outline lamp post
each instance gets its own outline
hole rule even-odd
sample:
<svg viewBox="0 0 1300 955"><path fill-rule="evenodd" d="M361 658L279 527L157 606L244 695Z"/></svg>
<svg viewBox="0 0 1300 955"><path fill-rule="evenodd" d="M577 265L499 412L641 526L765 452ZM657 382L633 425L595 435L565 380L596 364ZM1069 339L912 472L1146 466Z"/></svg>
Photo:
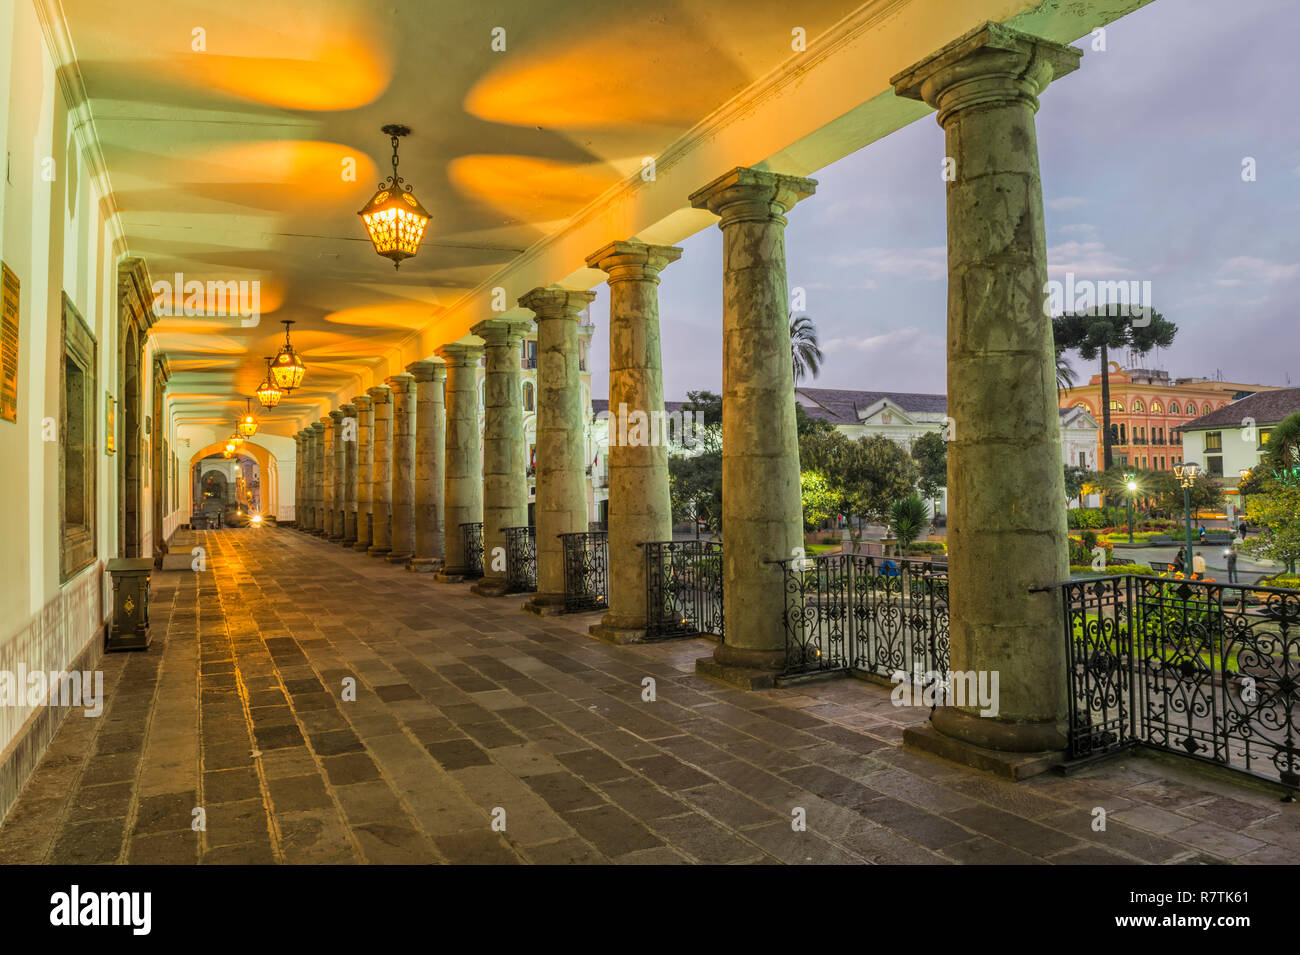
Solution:
<svg viewBox="0 0 1300 955"><path fill-rule="evenodd" d="M1239 492L1239 508L1237 520L1239 529L1243 518L1246 513L1246 492L1244 488L1245 483L1251 474L1251 469L1247 468L1240 468L1239 473L1240 481L1238 490Z"/></svg>
<svg viewBox="0 0 1300 955"><path fill-rule="evenodd" d="M1134 542L1133 513L1133 497L1137 489L1136 476L1133 472L1124 474L1125 485L1127 489L1128 542L1131 546Z"/></svg>
<svg viewBox="0 0 1300 955"><path fill-rule="evenodd" d="M1186 520L1186 556L1185 571L1190 579L1193 557L1193 542L1190 491L1195 481L1200 466L1194 462L1185 462L1174 467L1175 474L1184 491L1184 496Z"/></svg>

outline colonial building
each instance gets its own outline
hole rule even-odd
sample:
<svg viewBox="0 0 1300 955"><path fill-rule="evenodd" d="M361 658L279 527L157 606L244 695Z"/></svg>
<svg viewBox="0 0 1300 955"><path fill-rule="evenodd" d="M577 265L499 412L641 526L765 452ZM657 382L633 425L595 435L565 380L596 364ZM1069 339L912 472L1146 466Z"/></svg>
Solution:
<svg viewBox="0 0 1300 955"><path fill-rule="evenodd" d="M1224 407L1234 400L1255 392L1273 390L1276 386L1258 385L1204 378L1171 378L1167 371L1155 369L1123 369L1113 362L1108 382L1113 463L1151 470L1169 470L1184 458L1180 430L1190 421ZM1062 391L1061 407L1079 407L1100 423L1103 419L1102 375L1090 377L1089 383ZM1096 437L1097 461L1103 460L1101 431Z"/></svg>

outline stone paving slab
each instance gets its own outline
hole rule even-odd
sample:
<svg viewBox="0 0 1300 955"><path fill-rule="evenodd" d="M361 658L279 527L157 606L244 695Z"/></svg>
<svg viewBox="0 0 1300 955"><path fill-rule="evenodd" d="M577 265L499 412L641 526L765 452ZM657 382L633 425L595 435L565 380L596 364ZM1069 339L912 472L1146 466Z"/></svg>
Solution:
<svg viewBox="0 0 1300 955"><path fill-rule="evenodd" d="M585 636L594 614L541 619L520 612L518 598L490 600L287 529L267 527L185 534L176 547L207 549L207 570L168 569L154 575L152 650L104 657L106 706L101 719L68 716L0 830L0 863L287 864L969 864L1294 863L1300 859L1300 809L1256 787L1136 754L1097 764L1071 777L1047 774L1017 785L901 749L902 729L927 718L924 710L894 708L884 687L850 679L748 693L699 678L693 664L713 646L699 639L635 646L607 645ZM644 702L642 680L655 678L656 701Z"/></svg>

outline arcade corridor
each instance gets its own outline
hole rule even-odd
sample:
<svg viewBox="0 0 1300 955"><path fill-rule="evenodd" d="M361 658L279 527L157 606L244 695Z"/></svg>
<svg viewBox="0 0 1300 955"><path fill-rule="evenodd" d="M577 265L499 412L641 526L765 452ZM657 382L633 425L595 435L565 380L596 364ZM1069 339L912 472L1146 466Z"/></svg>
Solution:
<svg viewBox="0 0 1300 955"><path fill-rule="evenodd" d="M1050 773L1016 785L901 750L903 722L924 720L927 710L892 706L887 689L850 679L747 694L694 676L694 662L712 647L701 639L620 648L595 641L584 633L593 616L538 617L518 612L518 598L492 601L288 529L179 532L165 570L155 576L153 652L105 656L107 695L104 719L69 715L0 832L0 863L361 863L775 862L976 863L1289 863L1300 849L1293 812L1272 793L1139 757L1111 761L1066 779ZM1098 805L1110 815L1105 833L1091 828ZM206 566L190 570L192 548L206 549ZM645 677L656 680L654 702L642 701ZM806 810L806 832L791 826L797 809ZM355 701L343 699L346 678L356 679Z"/></svg>

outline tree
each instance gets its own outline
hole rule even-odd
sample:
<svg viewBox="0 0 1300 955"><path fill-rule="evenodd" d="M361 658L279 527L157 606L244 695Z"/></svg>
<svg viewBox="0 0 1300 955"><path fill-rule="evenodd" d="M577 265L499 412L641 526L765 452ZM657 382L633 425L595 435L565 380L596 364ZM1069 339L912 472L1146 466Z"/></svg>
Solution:
<svg viewBox="0 0 1300 955"><path fill-rule="evenodd" d="M708 391L690 391L683 409L695 415L697 446L701 448L700 453L689 456L669 456L670 500L673 520L678 523L702 518L714 532L720 532L722 519L722 466L721 397Z"/></svg>
<svg viewBox="0 0 1300 955"><path fill-rule="evenodd" d="M804 528L806 532L816 529L834 513L835 498L825 477L816 471L806 470L800 473L800 483Z"/></svg>
<svg viewBox="0 0 1300 955"><path fill-rule="evenodd" d="M1100 359L1102 391L1103 458L1102 469L1107 471L1113 464L1109 379L1110 350L1125 348L1144 355L1155 347L1170 347L1176 335L1178 327L1151 308L1140 321L1129 315L1108 314L1117 310L1112 307L1100 306L1076 313L1068 312L1053 319L1053 330L1058 357L1063 350L1077 350L1085 361Z"/></svg>
<svg viewBox="0 0 1300 955"><path fill-rule="evenodd" d="M927 519L926 505L916 493L912 493L893 502L890 509L889 525L897 541L901 552L906 553L917 538Z"/></svg>
<svg viewBox="0 0 1300 955"><path fill-rule="evenodd" d="M1242 546L1248 553L1278 562L1293 573L1300 558L1300 486L1286 484L1270 481L1262 492L1251 495L1247 503L1247 517L1252 527L1258 528L1259 536Z"/></svg>
<svg viewBox="0 0 1300 955"><path fill-rule="evenodd" d="M1077 498L1081 507L1084 487L1088 484L1095 483L1095 474L1087 468L1075 466L1064 465L1064 474L1067 502Z"/></svg>
<svg viewBox="0 0 1300 955"><path fill-rule="evenodd" d="M796 402L795 406L797 435L801 440L806 434L817 433L827 433L835 430L833 425L827 419L810 416L802 405Z"/></svg>
<svg viewBox="0 0 1300 955"><path fill-rule="evenodd" d="M922 495L934 504L934 513L938 515L937 499L941 490L946 487L947 477L946 466L947 444L939 432L927 432L916 439L912 445L911 454L918 471L917 487Z"/></svg>
<svg viewBox="0 0 1300 955"><path fill-rule="evenodd" d="M794 380L796 384L806 376L817 377L824 357L819 347L817 331L814 322L807 316L790 317L789 326L792 363Z"/></svg>
<svg viewBox="0 0 1300 955"><path fill-rule="evenodd" d="M1055 348L1056 378L1059 404L1064 392L1069 391L1076 384L1076 372L1066 356L1066 348L1059 345Z"/></svg>
<svg viewBox="0 0 1300 955"><path fill-rule="evenodd" d="M887 522L889 508L893 501L910 493L915 488L917 469L909 454L894 442L882 436L850 440L837 430L808 432L800 440L800 461L802 470L815 470L825 476L836 499L839 513Z"/></svg>

